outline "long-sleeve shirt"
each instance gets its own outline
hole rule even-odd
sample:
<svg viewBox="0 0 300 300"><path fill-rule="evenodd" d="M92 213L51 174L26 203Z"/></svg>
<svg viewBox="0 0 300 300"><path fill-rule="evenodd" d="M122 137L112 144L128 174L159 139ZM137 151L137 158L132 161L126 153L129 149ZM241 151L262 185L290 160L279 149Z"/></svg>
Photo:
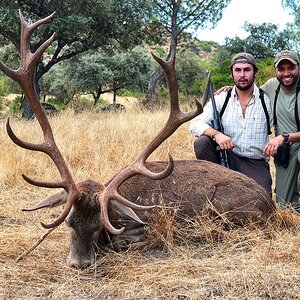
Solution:
<svg viewBox="0 0 300 300"><path fill-rule="evenodd" d="M224 134L230 137L234 144L233 152L239 156L257 159L265 158L263 154L263 149L268 140L268 135L267 120L259 95L259 91L258 86L254 85L253 95L248 105L244 117L235 87L233 89L227 105L221 120L224 130ZM213 110L211 101L209 101L205 107L203 113L196 117L192 120L189 127L191 132L195 136L199 136L203 134L206 129L210 128L213 118ZM215 96L217 110L220 112L225 101L227 92L223 92ZM265 94L264 98L271 125L273 120L272 116L271 101Z"/></svg>

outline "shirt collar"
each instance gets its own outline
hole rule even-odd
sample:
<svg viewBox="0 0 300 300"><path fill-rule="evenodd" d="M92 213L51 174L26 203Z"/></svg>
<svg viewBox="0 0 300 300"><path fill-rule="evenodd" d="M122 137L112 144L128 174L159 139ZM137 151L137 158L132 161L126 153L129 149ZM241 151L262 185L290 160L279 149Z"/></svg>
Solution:
<svg viewBox="0 0 300 300"><path fill-rule="evenodd" d="M252 97L253 101L254 101L259 98L259 89L255 83L254 85L253 95ZM234 86L232 92L232 96L233 96L235 101L238 101L238 96L236 92L236 86ZM251 101L252 103L252 100Z"/></svg>

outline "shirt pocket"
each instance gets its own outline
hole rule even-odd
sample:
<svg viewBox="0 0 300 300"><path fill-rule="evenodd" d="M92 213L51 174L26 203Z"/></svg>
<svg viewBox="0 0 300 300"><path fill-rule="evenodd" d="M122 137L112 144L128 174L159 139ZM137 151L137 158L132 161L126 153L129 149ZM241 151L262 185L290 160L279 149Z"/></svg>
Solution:
<svg viewBox="0 0 300 300"><path fill-rule="evenodd" d="M262 110L261 112L257 112L255 115L251 117L249 126L253 132L253 133L258 134L265 134L267 135L268 128L267 127L267 123L266 116L263 110L264 109L260 109Z"/></svg>

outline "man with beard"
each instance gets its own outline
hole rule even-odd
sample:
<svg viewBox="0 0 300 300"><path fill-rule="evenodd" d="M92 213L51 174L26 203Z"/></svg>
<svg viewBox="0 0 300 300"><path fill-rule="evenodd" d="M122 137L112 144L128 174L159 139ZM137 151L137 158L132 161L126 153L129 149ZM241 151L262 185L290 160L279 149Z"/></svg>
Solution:
<svg viewBox="0 0 300 300"><path fill-rule="evenodd" d="M230 92L222 92L215 96L216 107L219 112L223 129L223 133L214 129L211 124L213 120L213 106L211 100L207 103L202 114L193 119L190 124L190 130L193 135L198 137L195 141L194 148L197 159L208 160L212 162L219 163L219 158L216 150L216 146L226 151L231 164L231 168L244 174L253 179L259 184L265 188L267 192L271 195L271 186L272 182L268 160L264 155L263 150L268 141L268 135L270 123L272 123L271 104L270 99L253 83L258 70L255 59L250 53L239 53L232 58L230 66L231 75L235 84Z"/></svg>
<svg viewBox="0 0 300 300"><path fill-rule="evenodd" d="M299 174L300 164L300 123L299 119L300 111L299 97L300 82L299 78L300 70L298 57L293 51L284 50L277 54L274 61L275 71L276 78L270 79L261 87L273 102L272 104L274 117L274 126L275 138L271 139L264 149L264 153L269 156L274 156L276 171L276 200L281 205L292 205L295 209L300 209L300 178ZM284 149L289 155L285 164L282 161L282 149Z"/></svg>

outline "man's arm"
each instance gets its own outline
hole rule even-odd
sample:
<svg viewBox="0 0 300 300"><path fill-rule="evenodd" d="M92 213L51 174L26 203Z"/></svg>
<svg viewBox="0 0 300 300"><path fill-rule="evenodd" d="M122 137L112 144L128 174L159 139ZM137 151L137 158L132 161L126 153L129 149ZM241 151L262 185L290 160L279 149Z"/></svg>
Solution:
<svg viewBox="0 0 300 300"><path fill-rule="evenodd" d="M205 135L215 140L222 150L231 150L234 146L232 141L231 138L220 132L211 127L210 124L212 123L213 117L213 110L211 100L205 105L203 113L193 119L190 124L189 129L193 135L199 137L197 136Z"/></svg>

